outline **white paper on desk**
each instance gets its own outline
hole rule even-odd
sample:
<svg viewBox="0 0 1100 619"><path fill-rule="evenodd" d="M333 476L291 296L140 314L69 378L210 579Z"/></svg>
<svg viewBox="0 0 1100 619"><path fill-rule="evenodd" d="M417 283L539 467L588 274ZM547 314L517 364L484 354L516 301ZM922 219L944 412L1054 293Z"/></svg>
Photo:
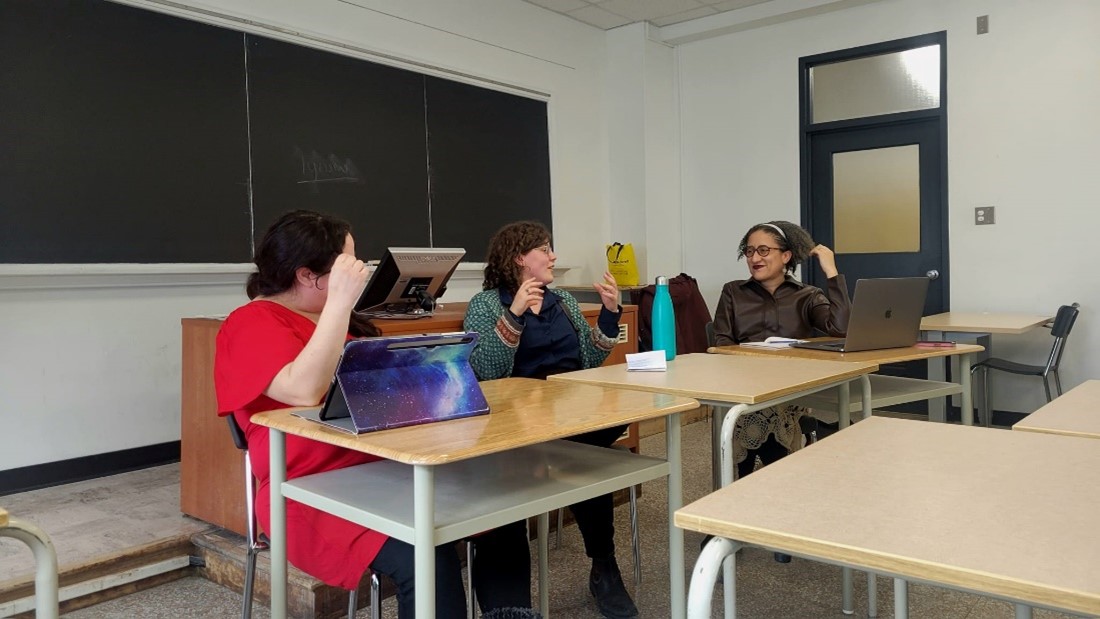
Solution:
<svg viewBox="0 0 1100 619"><path fill-rule="evenodd" d="M664 350L653 351L629 354L626 354L627 371L667 371L667 364Z"/></svg>
<svg viewBox="0 0 1100 619"><path fill-rule="evenodd" d="M740 344L741 347L752 348L775 350L789 348L792 344L805 342L805 340L777 337L769 337L763 342L745 342Z"/></svg>

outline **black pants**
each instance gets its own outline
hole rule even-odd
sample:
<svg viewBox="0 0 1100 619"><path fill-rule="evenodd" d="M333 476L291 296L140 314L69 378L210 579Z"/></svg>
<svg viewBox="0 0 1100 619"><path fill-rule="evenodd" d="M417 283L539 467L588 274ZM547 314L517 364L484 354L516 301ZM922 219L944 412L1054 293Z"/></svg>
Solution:
<svg viewBox="0 0 1100 619"><path fill-rule="evenodd" d="M493 530L475 537L476 553L473 569L474 587L479 605L483 613L496 609L511 608L531 609L530 580L530 554L525 522L520 521ZM398 616L402 619L412 619L415 615L415 584L414 549L412 545L390 538L382 547L370 566L372 570L392 578L397 588ZM435 548L436 580L435 602L437 619L465 619L467 612L460 562L454 544L446 544Z"/></svg>
<svg viewBox="0 0 1100 619"><path fill-rule="evenodd" d="M578 525L584 542L586 554L591 559L606 559L614 556L614 523L613 500L611 493L571 505L570 509ZM617 441L627 427L626 425L594 431L571 437L566 440L601 447L609 447Z"/></svg>
<svg viewBox="0 0 1100 619"><path fill-rule="evenodd" d="M741 462L737 463L738 478L742 478L753 472L756 457L759 456L762 464L765 466L774 462L789 454L788 450L776 440L774 435L769 434L768 438L756 450L748 450L746 458Z"/></svg>

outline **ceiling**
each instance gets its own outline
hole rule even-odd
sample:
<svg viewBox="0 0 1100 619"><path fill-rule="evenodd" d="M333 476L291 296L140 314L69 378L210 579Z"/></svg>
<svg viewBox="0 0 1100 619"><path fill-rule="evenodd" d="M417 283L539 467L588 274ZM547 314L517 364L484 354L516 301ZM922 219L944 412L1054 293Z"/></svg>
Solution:
<svg viewBox="0 0 1100 619"><path fill-rule="evenodd" d="M542 7L604 30L610 29L636 22L649 22L656 26L665 26L768 2L770 0L524 0L530 3Z"/></svg>

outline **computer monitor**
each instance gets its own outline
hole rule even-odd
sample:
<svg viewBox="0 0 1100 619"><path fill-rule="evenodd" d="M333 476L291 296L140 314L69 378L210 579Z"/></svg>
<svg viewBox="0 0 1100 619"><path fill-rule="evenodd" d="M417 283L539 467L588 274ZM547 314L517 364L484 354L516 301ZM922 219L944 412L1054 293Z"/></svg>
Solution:
<svg viewBox="0 0 1100 619"><path fill-rule="evenodd" d="M356 305L355 310L370 316L392 318L419 318L431 315L437 298L443 295L448 281L465 254L465 250L460 248L403 248L391 247L386 250L371 276L365 289Z"/></svg>

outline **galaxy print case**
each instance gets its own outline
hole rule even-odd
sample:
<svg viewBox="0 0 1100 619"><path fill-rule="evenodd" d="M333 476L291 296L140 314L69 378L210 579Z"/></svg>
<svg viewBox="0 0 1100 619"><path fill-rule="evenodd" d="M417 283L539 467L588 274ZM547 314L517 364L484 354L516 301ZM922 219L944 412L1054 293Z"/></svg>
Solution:
<svg viewBox="0 0 1100 619"><path fill-rule="evenodd" d="M349 341L346 345L324 405L320 410L304 411L300 416L350 433L357 434L485 414L489 412L489 407L469 362L469 357L478 340L478 333L381 337Z"/></svg>

